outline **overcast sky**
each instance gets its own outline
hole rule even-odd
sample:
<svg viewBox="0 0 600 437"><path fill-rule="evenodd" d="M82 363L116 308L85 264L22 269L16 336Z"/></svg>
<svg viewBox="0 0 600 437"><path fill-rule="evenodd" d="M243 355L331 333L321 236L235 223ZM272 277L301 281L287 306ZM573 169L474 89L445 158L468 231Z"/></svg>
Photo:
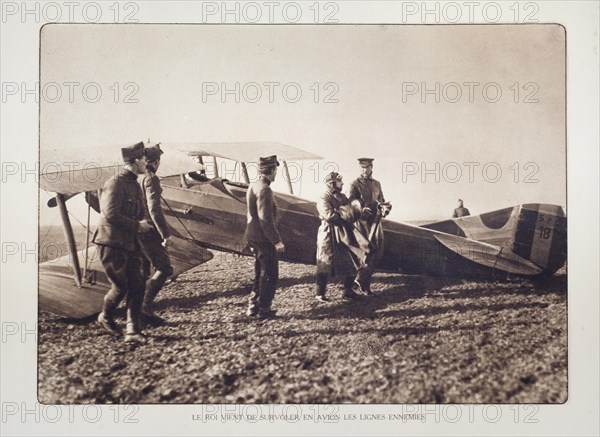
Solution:
<svg viewBox="0 0 600 437"><path fill-rule="evenodd" d="M374 177L381 181L386 198L395 205L391 218L399 221L449 217L460 196L473 214L530 202L566 205L565 82L564 28L556 25L400 26L170 25L48 25L43 28L41 42L41 148L67 148L147 140L167 142L215 142L272 141L291 145L324 156L324 161L303 163L303 179L293 185L303 198L316 200L325 187L322 182L327 172L337 167L347 185L360 173L355 159L364 156L375 158ZM70 100L68 82L75 82ZM103 95L94 103L97 88ZM222 95L224 88L234 92Z"/></svg>

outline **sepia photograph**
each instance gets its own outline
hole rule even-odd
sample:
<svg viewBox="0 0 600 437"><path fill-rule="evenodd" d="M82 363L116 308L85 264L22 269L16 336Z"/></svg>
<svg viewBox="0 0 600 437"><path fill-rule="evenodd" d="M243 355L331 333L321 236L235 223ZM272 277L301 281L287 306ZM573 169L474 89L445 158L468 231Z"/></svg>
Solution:
<svg viewBox="0 0 600 437"><path fill-rule="evenodd" d="M301 435L596 436L600 433L599 152L600 89L598 47L600 3L589 1L304 1L94 1L0 0L0 240L0 435L5 436L296 436Z"/></svg>
<svg viewBox="0 0 600 437"><path fill-rule="evenodd" d="M340 404L564 404L569 398L568 358L566 30L561 24L441 24L437 25L271 24L46 24L40 31L38 350L37 396L41 404L319 404L309 415L344 421ZM403 420L421 420L421 414L406 415Z"/></svg>

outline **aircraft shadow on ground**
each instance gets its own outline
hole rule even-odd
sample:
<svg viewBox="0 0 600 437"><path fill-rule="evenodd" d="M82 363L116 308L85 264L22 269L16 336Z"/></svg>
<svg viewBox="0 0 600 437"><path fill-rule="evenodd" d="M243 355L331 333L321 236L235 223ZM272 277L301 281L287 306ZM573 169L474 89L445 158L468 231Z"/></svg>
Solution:
<svg viewBox="0 0 600 437"><path fill-rule="evenodd" d="M506 310L533 308L546 308L549 304L540 302L474 303L463 303L447 305L448 300L517 295L537 295L556 294L566 301L566 278L560 276L547 278L543 282L523 281L510 283L508 288L504 282L481 281L475 282L456 279L433 278L409 276L397 278L389 277L374 281L374 284L396 284L371 297L361 297L361 301L353 302L338 301L338 290L330 290L328 295L333 301L328 304L322 304L294 318L301 318L309 320L354 319L365 320L374 319L382 316L379 312L395 304L400 304L409 300L427 298L445 305L429 305L424 308L407 308L385 311L384 317L403 318L414 318L420 316L434 316L449 313L465 313L475 311L483 311L498 312ZM470 284L468 289L452 289L457 284ZM448 291L443 289L449 287Z"/></svg>
<svg viewBox="0 0 600 437"><path fill-rule="evenodd" d="M485 311L496 312L507 310L533 308L544 308L549 305L541 302L488 304L470 303L463 303L452 305L430 305L425 308L404 308L380 312L393 305L421 298L434 299L441 303L453 300L500 296L557 294L566 302L567 294L567 275L557 275L536 280L523 279L515 281L504 282L479 280L475 281L455 278L444 278L410 275L384 274L375 277L373 284L375 290L382 285L389 287L372 297L363 297L358 302L348 302L341 300L342 286L335 280L328 285L328 296L333 301L328 304L315 303L311 310L295 314L291 318L316 321L321 320L342 319L373 320L380 317L405 318L413 318L421 316L434 316L457 312ZM171 308L185 312L198 310L207 302L218 299L249 296L253 284L248 283L226 291L202 292L201 281L193 281L199 283L199 293L191 296L159 298L154 306L158 310ZM299 285L313 286L314 277L311 273L300 277L281 278L278 287L279 298L287 297L284 293L287 288ZM66 324L85 326L97 320L96 315L83 319L60 319L61 325ZM117 319L125 319L125 310L122 305L116 312ZM412 328L396 328L393 333L410 333ZM155 338L159 341L173 340L178 338ZM284 322L287 316L283 315L278 318ZM244 299L240 305L246 305ZM460 329L458 326L449 329ZM463 289L462 284L469 287Z"/></svg>

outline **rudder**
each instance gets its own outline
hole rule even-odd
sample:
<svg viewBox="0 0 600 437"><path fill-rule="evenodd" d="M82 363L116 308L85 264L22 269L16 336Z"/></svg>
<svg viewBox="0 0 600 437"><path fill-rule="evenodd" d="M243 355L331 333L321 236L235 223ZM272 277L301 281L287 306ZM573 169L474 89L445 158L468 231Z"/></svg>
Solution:
<svg viewBox="0 0 600 437"><path fill-rule="evenodd" d="M512 251L524 258L528 259L549 273L554 273L565 264L567 257L567 219L561 206L545 204L523 204L520 210L514 236Z"/></svg>

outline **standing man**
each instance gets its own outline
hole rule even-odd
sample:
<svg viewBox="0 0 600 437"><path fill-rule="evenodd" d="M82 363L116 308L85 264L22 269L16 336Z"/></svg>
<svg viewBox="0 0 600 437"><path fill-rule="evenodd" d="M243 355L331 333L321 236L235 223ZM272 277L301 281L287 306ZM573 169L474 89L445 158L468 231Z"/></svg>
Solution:
<svg viewBox="0 0 600 437"><path fill-rule="evenodd" d="M463 201L462 199L458 199L459 205L458 207L454 209L452 218L457 218L467 216L471 215L470 214L469 210L463 206Z"/></svg>
<svg viewBox="0 0 600 437"><path fill-rule="evenodd" d="M144 172L147 164L144 152L144 146L141 142L121 150L124 163L124 168L104 184L100 200L101 216L99 226L93 238L94 243L98 245L101 261L111 284L111 288L104 299L103 309L97 319L102 327L114 335L119 335L120 331L114 320L114 311L122 299L126 296L127 310L125 342L141 342L146 341L141 332L140 316L144 291L144 278L142 272L142 256L137 239L138 235L150 231L152 227L143 219L144 215L143 196L136 177Z"/></svg>
<svg viewBox="0 0 600 437"><path fill-rule="evenodd" d="M354 224L361 214L360 209L354 210L350 204L347 197L341 192L343 185L342 176L335 172L331 172L325 179L327 188L317 204L321 224L317 234L317 241L316 300L327 303L326 288L329 277L343 277L344 291L342 297L347 300L355 300L360 297L352 290L357 270L364 267L364 261L368 246L368 241L357 231L361 239L360 243L356 237Z"/></svg>
<svg viewBox="0 0 600 437"><path fill-rule="evenodd" d="M144 258L144 274L147 279L142 308L142 314L150 323L161 324L165 321L155 313L152 307L153 302L156 296L165 283L167 279L173 272L167 248L171 241L170 231L161 207L161 197L162 189L159 178L156 173L160 165L162 151L159 145L145 148L145 155L148 163L141 184L144 201L144 219L152 228L149 232L139 235L139 241ZM151 268L155 271L150 278Z"/></svg>
<svg viewBox="0 0 600 437"><path fill-rule="evenodd" d="M277 207L270 184L275 180L279 164L277 157L273 156L259 159L259 169L260 175L258 180L248 188L246 199L247 203L247 225L244 238L251 248L255 257L255 277L253 290L251 295L247 312L247 316L258 316L262 318L267 318L275 315L275 311L270 308L275 294L278 278L278 254L284 252L285 248L277 228Z"/></svg>
<svg viewBox="0 0 600 437"><path fill-rule="evenodd" d="M371 236L372 227L377 226L377 230L373 235L371 239L372 248L366 260L366 267L358 271L356 276L355 283L360 291L368 295L373 294L370 287L373 273L376 266L383 256L384 248L384 237L382 227L377 225L377 216L379 213L379 205L385 202L380 182L372 178L373 166L374 159L370 158L359 158L358 162L361 169L361 176L352 182L349 194L349 198L350 202L358 200L363 208L361 218L359 221L360 226L367 237ZM388 204L387 214L392 206Z"/></svg>

